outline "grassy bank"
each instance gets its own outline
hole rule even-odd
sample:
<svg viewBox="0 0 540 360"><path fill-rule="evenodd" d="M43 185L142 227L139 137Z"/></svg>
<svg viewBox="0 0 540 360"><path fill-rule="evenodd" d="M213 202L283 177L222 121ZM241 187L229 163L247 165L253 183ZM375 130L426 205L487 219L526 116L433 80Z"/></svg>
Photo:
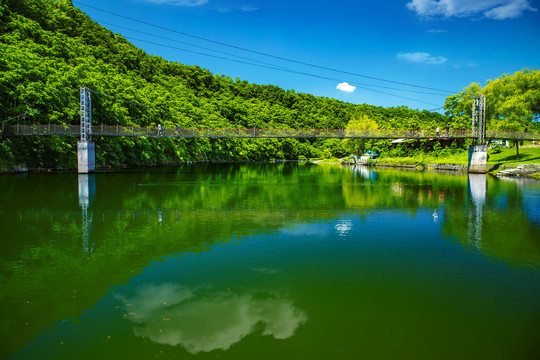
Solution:
<svg viewBox="0 0 540 360"><path fill-rule="evenodd" d="M390 166L425 167L432 165L448 164L451 165L462 165L466 167L468 163L468 150L458 149L460 150L422 153L416 153L412 155L400 157L396 156L390 156L383 153L377 160L372 162L373 164ZM518 157L515 148L497 148L488 150L488 169L500 169L515 166L522 164L540 164L540 147L526 146L528 147L520 147Z"/></svg>
<svg viewBox="0 0 540 360"><path fill-rule="evenodd" d="M488 161L488 165L504 165L508 166L522 164L540 164L540 147L526 146L528 147L520 147L519 152L519 156L516 155L516 148L505 148L498 150L497 149L488 151L489 157Z"/></svg>

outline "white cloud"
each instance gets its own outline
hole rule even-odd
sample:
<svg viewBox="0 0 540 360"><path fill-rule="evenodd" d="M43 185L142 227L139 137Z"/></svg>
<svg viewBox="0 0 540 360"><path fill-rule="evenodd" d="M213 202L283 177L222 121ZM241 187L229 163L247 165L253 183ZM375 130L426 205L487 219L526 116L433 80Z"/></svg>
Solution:
<svg viewBox="0 0 540 360"><path fill-rule="evenodd" d="M485 12L486 17L498 20L503 20L509 18L515 19L521 16L523 12L527 10L532 11L538 11L530 5L527 0L516 0L502 5Z"/></svg>
<svg viewBox="0 0 540 360"><path fill-rule="evenodd" d="M307 315L295 307L291 299L280 293L257 291L238 293L230 291L216 291L208 287L189 289L174 283L156 285L151 284L139 288L132 297L117 296L124 302L125 317L133 323L133 330L136 336L144 337L156 343L183 347L190 353L208 352L219 349L225 350L253 332L262 330L262 335L270 335L277 339L286 339L292 337L298 327L307 321Z"/></svg>
<svg viewBox="0 0 540 360"><path fill-rule="evenodd" d="M251 12L259 10L259 8L247 6L242 6L244 7L240 7L239 9L244 12Z"/></svg>
<svg viewBox="0 0 540 360"><path fill-rule="evenodd" d="M356 88L356 86L353 86L347 83L348 82L342 82L344 83L339 83L336 88L342 91L347 92L354 92Z"/></svg>
<svg viewBox="0 0 540 360"><path fill-rule="evenodd" d="M415 11L418 15L428 17L436 16L453 17L485 17L498 20L518 18L526 11L538 11L530 5L529 0L482 0L478 1L464 0L412 0L406 4L409 9Z"/></svg>
<svg viewBox="0 0 540 360"><path fill-rule="evenodd" d="M423 52L415 52L413 53L400 53L397 55L398 59L404 60L416 63L433 64L437 65L445 63L448 59L446 57L438 56L432 56L431 54Z"/></svg>
<svg viewBox="0 0 540 360"><path fill-rule="evenodd" d="M148 2L156 4L165 4L177 6L194 7L204 5L210 0L145 0Z"/></svg>
<svg viewBox="0 0 540 360"><path fill-rule="evenodd" d="M453 65L453 68L457 69L461 69L465 67L468 68L474 68L479 66L479 64L472 62L471 63L463 64L457 64Z"/></svg>
<svg viewBox="0 0 540 360"><path fill-rule="evenodd" d="M248 5L244 6L228 8L217 8L216 10L221 13L229 13L235 11L248 12L252 12L257 11L260 9L258 7L250 6L246 6Z"/></svg>
<svg viewBox="0 0 540 360"><path fill-rule="evenodd" d="M426 32L431 33L445 33L449 32L447 30L439 29L431 29Z"/></svg>

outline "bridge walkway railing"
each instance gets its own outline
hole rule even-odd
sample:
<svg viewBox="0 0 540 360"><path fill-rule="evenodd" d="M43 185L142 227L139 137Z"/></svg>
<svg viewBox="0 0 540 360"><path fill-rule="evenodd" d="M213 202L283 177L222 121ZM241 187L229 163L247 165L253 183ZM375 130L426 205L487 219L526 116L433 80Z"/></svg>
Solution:
<svg viewBox="0 0 540 360"><path fill-rule="evenodd" d="M450 130L447 136L444 129L438 136L434 130L415 130L393 129L361 130L329 129L283 129L239 128L181 128L177 127L169 128L162 127L160 132L157 127L149 127L127 126L97 124L92 126L92 136L161 137L198 138L324 138L353 139L357 138L376 139L402 139L465 138L473 138L477 137L469 130ZM3 124L1 135L9 136L80 136L80 125L44 124ZM494 130L487 130L486 139L526 140L535 141L540 140L540 132L514 132Z"/></svg>

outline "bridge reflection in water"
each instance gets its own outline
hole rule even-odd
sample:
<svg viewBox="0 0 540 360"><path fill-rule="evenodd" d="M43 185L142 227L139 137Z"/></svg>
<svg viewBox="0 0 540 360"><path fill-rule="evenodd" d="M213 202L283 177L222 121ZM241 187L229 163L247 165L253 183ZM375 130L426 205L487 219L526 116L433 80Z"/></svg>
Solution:
<svg viewBox="0 0 540 360"><path fill-rule="evenodd" d="M468 173L468 196L471 200L472 208L469 208L469 223L467 236L469 245L473 246L477 249L482 249L482 238L483 216L483 208L486 202L486 174L482 174Z"/></svg>
<svg viewBox="0 0 540 360"><path fill-rule="evenodd" d="M86 254L92 254L94 247L94 235L93 212L93 206L95 199L96 188L95 181L95 174L78 174L78 191L79 205L82 211L82 242L85 255Z"/></svg>
<svg viewBox="0 0 540 360"><path fill-rule="evenodd" d="M468 213L468 223L467 240L469 245L477 249L482 249L483 217L484 213L483 209L486 203L487 188L486 185L487 181L486 174L468 174L468 198L470 199ZM94 205L96 194L96 185L95 174L78 174L78 197L82 215L82 246L85 254L89 254L93 253L95 243L94 240ZM378 173L364 166L354 166L354 172L359 174L367 180L376 180ZM162 222L163 215L162 211L157 211L159 224ZM438 218L435 209L434 218Z"/></svg>

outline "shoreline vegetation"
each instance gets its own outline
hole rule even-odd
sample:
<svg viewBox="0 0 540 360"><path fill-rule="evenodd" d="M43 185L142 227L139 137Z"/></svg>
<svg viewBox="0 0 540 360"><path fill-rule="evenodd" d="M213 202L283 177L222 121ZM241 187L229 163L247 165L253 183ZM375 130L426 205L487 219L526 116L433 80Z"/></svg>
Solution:
<svg viewBox="0 0 540 360"><path fill-rule="evenodd" d="M111 143L118 142L110 139L108 143L102 139L98 143L97 148L102 153L96 152L96 171L143 167L158 167L202 163L241 163L294 161L303 162L307 165L315 165L334 164L400 168L421 171L427 170L462 171L467 171L468 161L468 151L460 149L427 153L417 151L410 156L395 156L383 153L378 157L362 163L354 161L353 157L319 157L313 158L300 155L296 159L292 158L262 156L252 159L237 156L200 158L200 155L187 158L176 157L167 152L166 144L153 144L154 148L145 153L137 150L136 141L132 140L128 147L110 147ZM72 137L71 141L58 140L58 143L65 145L62 149L53 149L41 143L42 148L34 147L31 151L21 153L22 149L12 146L17 156L12 157L12 163L8 166L4 163L0 170L0 174L6 174L50 172L72 172L77 170L76 157L76 139ZM488 160L487 169L488 173L506 176L527 176L540 178L540 145L523 145L517 157L513 148L506 148L496 147L488 149ZM215 146L221 147L223 141L217 140ZM150 139L150 142L158 142L163 139ZM254 143L265 142L260 140L249 140ZM17 162L16 158L20 160L27 159L29 163L22 161ZM132 152L132 156L126 156L125 152ZM29 144L18 144L24 147ZM179 139L184 143L186 139ZM171 139L164 141L170 143Z"/></svg>

